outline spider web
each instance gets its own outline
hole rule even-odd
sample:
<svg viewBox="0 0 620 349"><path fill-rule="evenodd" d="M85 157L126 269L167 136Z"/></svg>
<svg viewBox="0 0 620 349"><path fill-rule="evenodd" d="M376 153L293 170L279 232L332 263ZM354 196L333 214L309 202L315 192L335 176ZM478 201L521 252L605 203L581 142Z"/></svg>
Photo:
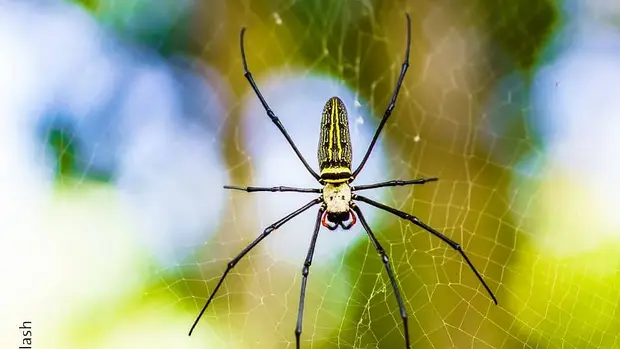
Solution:
<svg viewBox="0 0 620 349"><path fill-rule="evenodd" d="M229 261L269 225L312 199L316 194L224 192L222 184L317 187L267 116L244 78L238 44L238 28L247 25L246 48L249 66L265 97L315 171L320 112L325 101L334 94L343 98L349 112L356 168L391 97L402 64L406 34L405 10L412 14L411 64L394 111L357 184L438 176L440 181L423 185L366 191L361 194L411 214L459 243L500 301L496 307L460 255L430 233L387 213L360 203L368 222L389 255L409 317L409 333L413 348L615 348L619 342L618 234L620 223L611 207L618 203L617 169L607 163L618 145L612 134L616 120L611 96L585 98L588 86L614 92L617 56L562 54L569 50L590 52L570 40L588 36L581 19L562 36L557 17L584 5L576 0L561 8L550 3L496 8L491 1L387 2L349 1L198 3L196 13L206 13L184 44L195 52L191 57L165 59L149 51L145 63L130 49L110 65L131 62L131 85L122 91L120 80L93 90L139 98L99 105L96 113L74 100L67 109L76 111L68 128L62 115L53 115L37 125L43 144L29 156L45 163L36 175L47 178L62 170L67 157L77 153L70 175L55 179L74 201L62 198L53 237L67 235L53 246L85 251L49 268L73 276L53 282L44 277L38 288L55 287L52 297L67 308L55 310L73 321L100 318L63 332L73 341L94 347L133 347L294 348L302 265L310 242L316 206L275 231L232 270L190 339L185 334L217 282ZM404 348L404 334L397 304L382 262L359 223L351 231L321 231L308 281L302 336L303 348ZM176 48L158 42L175 42L179 29L170 25L163 37L151 35L151 27L125 25L135 18L165 17L166 11L144 14L145 2L136 2L134 11L123 6L122 30L142 30L142 38L166 54ZM109 1L91 11L103 23L112 23L107 16L120 2ZM99 225L102 231L65 230L77 211L84 227ZM592 78L569 76L594 64L602 66ZM589 8L589 20L613 22L599 8ZM598 106L598 127L583 122L593 106ZM110 256L96 248L103 243L118 246ZM107 61L86 71L99 73L110 66ZM69 285L83 285L79 292L63 295ZM70 75L72 64L65 64L62 76ZM77 317L67 315L72 308L81 311ZM110 293L110 279L120 280ZM584 96L577 108L571 101ZM594 175L596 184L583 183ZM110 76L123 75L111 68ZM150 121L134 115L151 115Z"/></svg>
<svg viewBox="0 0 620 349"><path fill-rule="evenodd" d="M612 347L616 341L617 318L614 311L604 311L604 304L616 306L618 294L606 286L608 279L590 274L590 267L575 267L581 254L543 256L548 248L534 243L542 235L562 235L555 230L572 231L563 225L542 225L536 210L553 203L544 200L544 169L524 170L523 163L543 161L547 154L538 142L537 123L529 118L532 107L528 100L526 79L515 73L502 79L502 68L489 59L495 34L486 36L472 26L477 6L448 2L435 5L421 3L404 10L401 6L374 7L370 2L351 1L335 4L319 3L261 8L241 6L239 24L250 26L246 44L251 68L270 103L308 159L315 154L317 126L297 119L314 117L299 104L295 88L282 81L282 70L305 82L307 94L313 94L312 79L319 73L344 82L355 92L355 100L373 112L369 121L379 118L389 101L402 62L405 33L403 10L413 13L412 63L396 108L382 136L389 150L374 153L367 167L381 170L373 181L438 176L441 182L414 188L396 188L376 193L375 197L392 206L412 213L460 243L500 299L501 307L495 307L459 255L430 234L385 213L376 213L371 222L392 260L410 316L409 329L414 347ZM338 248L328 241L343 232L322 233L313 266L304 317L303 346L316 347L394 348L404 346L401 320L389 282L379 258L359 226L356 238ZM229 337L242 336L242 346L293 347L302 260L310 239L313 215L309 213L270 236L269 240L234 271L204 319L208 323L230 324ZM264 113L251 91L245 87L241 119L228 120L233 133L248 143L236 143L230 159L232 181L242 185L306 185L304 171ZM228 258L233 256L266 226L304 202L281 194L230 194L230 221L223 223L223 235L205 244L203 258L196 261L201 271L198 285L212 291ZM527 69L534 63L519 57L519 46L514 69ZM570 314L587 304L598 310L575 317ZM240 76L238 58L233 58L228 76ZM355 158L358 162L367 143L354 143ZM526 16L545 16L549 9L542 6ZM198 309L209 294L193 295ZM577 287L584 277L593 287ZM318 123L320 105L312 109ZM465 16L452 8L466 10ZM524 46L535 46L533 39Z"/></svg>
<svg viewBox="0 0 620 349"><path fill-rule="evenodd" d="M414 347L467 347L484 348L517 347L613 347L617 342L618 321L614 311L603 310L617 305L618 295L608 283L615 273L595 272L572 241L569 255L536 243L574 230L562 224L538 222L543 218L537 211L555 203L547 201L545 191L555 192L543 178L555 178L544 169L528 170L526 163L548 161L531 115L526 79L515 73L502 79L502 69L487 57L492 54L494 34L489 37L474 28L476 6L447 2L434 5L421 3L405 9L400 6L375 7L369 2L349 1L336 4L320 2L302 5L230 8L243 13L238 25L249 25L246 45L251 68L263 92L307 157L313 159L318 128L305 118L318 122L320 103L306 113L295 86L288 85L286 79L299 79L307 95L316 95L312 80L319 74L344 83L355 93L354 101L369 109L373 116L362 120L371 125L387 106L401 66L405 35L403 10L409 10L413 14L412 64L394 113L381 137L388 149L376 151L365 171L379 171L366 177L375 181L436 176L442 179L436 184L375 192L375 198L417 216L460 243L500 299L501 307L495 307L460 256L428 233L385 213L376 213L370 220L392 260L410 317L409 329ZM359 226L355 238L345 243L329 241L344 232L322 232L309 281L304 317L303 346L315 347L397 348L404 344L401 321L389 282L379 258ZM293 347L302 258L309 244L313 215L309 213L282 228L235 269L203 321L228 325L227 337L242 337L241 346ZM268 119L241 77L238 58L234 58L227 76L237 75L243 92L241 118L228 121L233 134L246 142L235 143L230 159L232 181L241 185L310 185L302 168ZM185 281L193 291L202 287L211 292L226 262L266 226L304 202L283 194L254 194L230 193L229 221L223 221L222 234L207 243L196 262L201 271L199 279ZM536 50L534 39L515 50L515 68L526 70L533 65L520 50ZM355 161L359 161L368 142L354 142ZM541 6L527 17L545 16L551 9ZM198 309L209 293L192 294ZM605 255L599 244L587 254ZM553 210L559 221L565 215Z"/></svg>

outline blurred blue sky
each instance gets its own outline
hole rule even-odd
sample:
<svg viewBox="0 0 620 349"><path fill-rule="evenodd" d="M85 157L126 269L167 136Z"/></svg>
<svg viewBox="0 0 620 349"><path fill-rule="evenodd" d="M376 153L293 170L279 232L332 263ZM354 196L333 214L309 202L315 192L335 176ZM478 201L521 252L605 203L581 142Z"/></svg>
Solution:
<svg viewBox="0 0 620 349"><path fill-rule="evenodd" d="M14 138L19 144L4 144L11 149L17 163L7 164L13 170L5 180L25 186L34 183L23 182L22 178L31 178L47 188L52 186L61 161L69 157L69 175L81 181L100 180L116 184L144 234L144 245L151 248L152 255L166 265L175 265L215 230L224 204L221 186L226 182L227 172L222 162L219 131L226 115L227 93L225 80L213 69L182 57L166 59L147 48L126 45L101 28L87 13L75 6L59 3L43 6L25 3L4 3L0 18L0 47L3 53L3 63L0 68L0 80L4 85L0 105L3 117L3 129L13 133L13 137L3 137L4 143ZM33 21L37 22L36 28L29 25ZM24 171L37 176L24 176ZM41 190L40 195L51 195Z"/></svg>

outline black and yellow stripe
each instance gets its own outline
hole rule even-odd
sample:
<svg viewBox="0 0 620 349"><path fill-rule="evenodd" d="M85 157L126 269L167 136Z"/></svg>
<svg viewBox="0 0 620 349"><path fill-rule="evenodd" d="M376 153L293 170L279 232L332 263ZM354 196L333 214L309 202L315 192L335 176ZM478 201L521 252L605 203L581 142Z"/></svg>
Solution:
<svg viewBox="0 0 620 349"><path fill-rule="evenodd" d="M344 182L350 179L352 173L351 169L352 157L352 147L350 137L348 118L347 112L344 104L340 98L336 97L332 97L327 102L324 107L322 114L320 136L318 150L318 156L321 179L325 182L334 183Z"/></svg>

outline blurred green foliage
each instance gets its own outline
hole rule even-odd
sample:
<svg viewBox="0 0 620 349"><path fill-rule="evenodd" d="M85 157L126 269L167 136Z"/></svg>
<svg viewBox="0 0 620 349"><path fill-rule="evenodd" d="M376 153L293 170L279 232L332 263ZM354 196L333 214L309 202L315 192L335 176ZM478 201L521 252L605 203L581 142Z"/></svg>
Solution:
<svg viewBox="0 0 620 349"><path fill-rule="evenodd" d="M489 35L500 51L511 58L517 68L530 72L535 69L543 49L558 25L559 13L557 0L523 1L474 0L475 7L472 16L475 21L479 23L486 34Z"/></svg>
<svg viewBox="0 0 620 349"><path fill-rule="evenodd" d="M66 178L81 174L77 173L76 158L76 149L78 145L77 140L73 139L73 134L62 128L50 128L46 135L45 135L48 141L48 144L51 149L54 156L52 159L56 164L56 175L57 181L61 181Z"/></svg>

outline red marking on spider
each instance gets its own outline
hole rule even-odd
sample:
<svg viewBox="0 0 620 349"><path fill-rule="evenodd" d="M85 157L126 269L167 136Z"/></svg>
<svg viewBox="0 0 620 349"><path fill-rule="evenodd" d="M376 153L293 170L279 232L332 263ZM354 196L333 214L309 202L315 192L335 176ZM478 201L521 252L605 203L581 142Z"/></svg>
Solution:
<svg viewBox="0 0 620 349"><path fill-rule="evenodd" d="M353 211L349 211L347 219L334 222L328 219L328 212L324 213L321 220L322 225L330 230L335 230L339 226L345 230L349 229L355 225L357 221L357 218Z"/></svg>

